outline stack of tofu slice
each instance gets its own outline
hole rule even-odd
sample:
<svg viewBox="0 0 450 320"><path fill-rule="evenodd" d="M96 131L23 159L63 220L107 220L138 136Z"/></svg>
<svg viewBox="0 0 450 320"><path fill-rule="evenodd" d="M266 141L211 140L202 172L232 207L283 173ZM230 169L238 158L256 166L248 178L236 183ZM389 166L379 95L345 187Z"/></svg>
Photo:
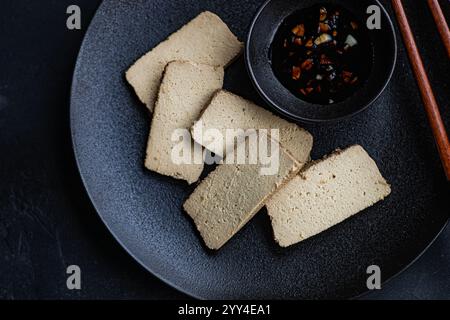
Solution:
<svg viewBox="0 0 450 320"><path fill-rule="evenodd" d="M202 135L211 128L224 134L227 129L267 129L278 129L279 162L278 173L273 175L260 175L261 163L221 164L200 183L184 204L184 209L194 221L206 245L212 249L219 249L239 231L263 206L267 207L272 223L275 240L283 247L294 244L323 231L381 200L390 193L390 187L379 171L375 163L360 145L337 151L319 161L310 162L310 154L313 144L313 137L309 132L232 93L222 90L225 67L242 51L242 44L219 17L210 12L203 12L182 28L137 61L126 73L126 77L140 99L153 114L145 162L147 169L191 183L197 182L203 170L203 163L175 164L172 158L172 152L175 145L172 135L175 130L182 129L190 130L193 139L186 148L206 147L212 152L226 156L234 145L223 145L220 150L214 145L205 144L206 139Z"/></svg>

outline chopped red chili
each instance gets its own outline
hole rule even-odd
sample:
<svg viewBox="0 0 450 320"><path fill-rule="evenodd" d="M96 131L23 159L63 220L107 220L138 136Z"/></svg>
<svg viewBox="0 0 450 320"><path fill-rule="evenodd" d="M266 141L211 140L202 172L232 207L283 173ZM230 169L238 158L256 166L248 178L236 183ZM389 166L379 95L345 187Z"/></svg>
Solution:
<svg viewBox="0 0 450 320"><path fill-rule="evenodd" d="M341 6L331 5L319 5L298 11L286 19L280 27L274 39L272 46L272 66L275 74L282 83L295 94L305 100L319 104L329 104L343 101L360 87L368 77L372 66L373 48L366 28L359 27L364 25L348 11Z"/></svg>

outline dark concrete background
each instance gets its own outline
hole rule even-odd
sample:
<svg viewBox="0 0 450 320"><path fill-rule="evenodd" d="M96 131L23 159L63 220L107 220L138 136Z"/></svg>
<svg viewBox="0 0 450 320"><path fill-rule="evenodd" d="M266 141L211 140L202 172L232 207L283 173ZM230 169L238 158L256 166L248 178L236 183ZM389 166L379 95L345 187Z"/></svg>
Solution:
<svg viewBox="0 0 450 320"><path fill-rule="evenodd" d="M3 0L0 5L0 264L0 299L119 299L123 298L152 299L174 299L187 297L166 285L145 271L118 245L100 221L86 195L77 170L71 146L69 122L69 102L71 78L81 40L100 0ZM385 284L383 290L364 296L371 299L450 299L450 227L447 228L431 248L410 268L399 276ZM66 266L77 263L82 269L82 291L70 291L66 289ZM80 5L82 12L82 31L69 31L66 27L66 7L71 4ZM425 60L435 69L441 62L434 61L434 50L443 50L442 44L427 44L422 47ZM416 28L420 28L422 13L414 11L413 1L405 1ZM444 0L445 12L449 12L450 1ZM422 42L427 40L422 31L418 40Z"/></svg>

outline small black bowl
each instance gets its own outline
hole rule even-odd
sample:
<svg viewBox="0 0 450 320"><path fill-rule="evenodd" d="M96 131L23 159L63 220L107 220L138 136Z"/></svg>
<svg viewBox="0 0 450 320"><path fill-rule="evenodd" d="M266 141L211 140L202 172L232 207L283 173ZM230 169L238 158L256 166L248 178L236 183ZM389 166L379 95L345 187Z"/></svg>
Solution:
<svg viewBox="0 0 450 320"><path fill-rule="evenodd" d="M355 114L363 110L373 103L383 92L391 78L395 67L397 55L397 43L393 25L388 13L378 0L270 0L268 0L260 9L253 20L246 43L245 54L246 65L251 78L257 90L267 103L279 112L292 119L299 122L321 122L342 119ZM367 8L372 5L377 5L381 10L381 29L367 30L373 45L373 55L372 68L367 80L355 93L343 101L338 103L327 105L314 104L302 100L290 92L277 78L272 69L270 58L271 45L278 29L285 19L298 10L311 7L318 4L327 4L338 5L346 9L365 22L368 16Z"/></svg>

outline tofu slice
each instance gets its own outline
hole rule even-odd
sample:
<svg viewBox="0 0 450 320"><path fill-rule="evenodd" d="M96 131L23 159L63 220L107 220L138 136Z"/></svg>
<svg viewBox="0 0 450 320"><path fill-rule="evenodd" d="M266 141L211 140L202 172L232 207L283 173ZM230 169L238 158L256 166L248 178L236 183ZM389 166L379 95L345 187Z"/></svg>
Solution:
<svg viewBox="0 0 450 320"><path fill-rule="evenodd" d="M134 89L140 100L152 111L156 100L161 78L165 67L168 62L176 60L183 60L223 67L227 65L234 60L237 55L241 52L243 45L230 30L226 24L216 15L210 12L206 11L199 15L135 62L126 73L126 79Z"/></svg>
<svg viewBox="0 0 450 320"><path fill-rule="evenodd" d="M188 134L189 129L200 114L204 106L208 103L212 96L218 89L222 88L224 75L223 67L214 67L202 64L195 64L190 62L174 61L167 65L160 88L153 116L147 148L145 163L146 168L161 174L184 180L191 184L198 180L203 170L203 157L194 162L194 142L190 137L182 141L185 145L183 150L191 150L190 162L183 164L176 163L172 157L172 150L181 142L172 140L172 136L177 129L185 129ZM197 148L202 151L201 146Z"/></svg>
<svg viewBox="0 0 450 320"><path fill-rule="evenodd" d="M260 175L261 164L224 164L220 165L204 179L186 201L183 207L188 214L194 221L206 245L211 249L219 249L243 227L264 205L269 198L282 185L297 174L301 165L280 147L279 152L279 162L278 173L273 175ZM249 154L247 151L247 161Z"/></svg>
<svg viewBox="0 0 450 320"><path fill-rule="evenodd" d="M305 166L300 173L273 196L266 205L272 224L275 239L281 247L286 247L292 245L315 235L335 225L382 200L390 194L391 190L390 186L382 176L375 163L361 146L356 145L342 151L339 150L325 158Z"/></svg>
<svg viewBox="0 0 450 320"><path fill-rule="evenodd" d="M232 148L233 141L227 141L222 150L218 150L219 146L210 144L206 133L208 129L219 130L224 137L226 129L241 129L245 130L250 129L279 129L279 142L295 159L301 163L305 163L309 160L313 142L313 138L310 133L295 124L291 123L276 116L270 112L241 97L224 90L221 90L215 94L210 103L206 108L199 119L191 129L192 135L196 142L206 147L211 151L217 154L224 155Z"/></svg>

